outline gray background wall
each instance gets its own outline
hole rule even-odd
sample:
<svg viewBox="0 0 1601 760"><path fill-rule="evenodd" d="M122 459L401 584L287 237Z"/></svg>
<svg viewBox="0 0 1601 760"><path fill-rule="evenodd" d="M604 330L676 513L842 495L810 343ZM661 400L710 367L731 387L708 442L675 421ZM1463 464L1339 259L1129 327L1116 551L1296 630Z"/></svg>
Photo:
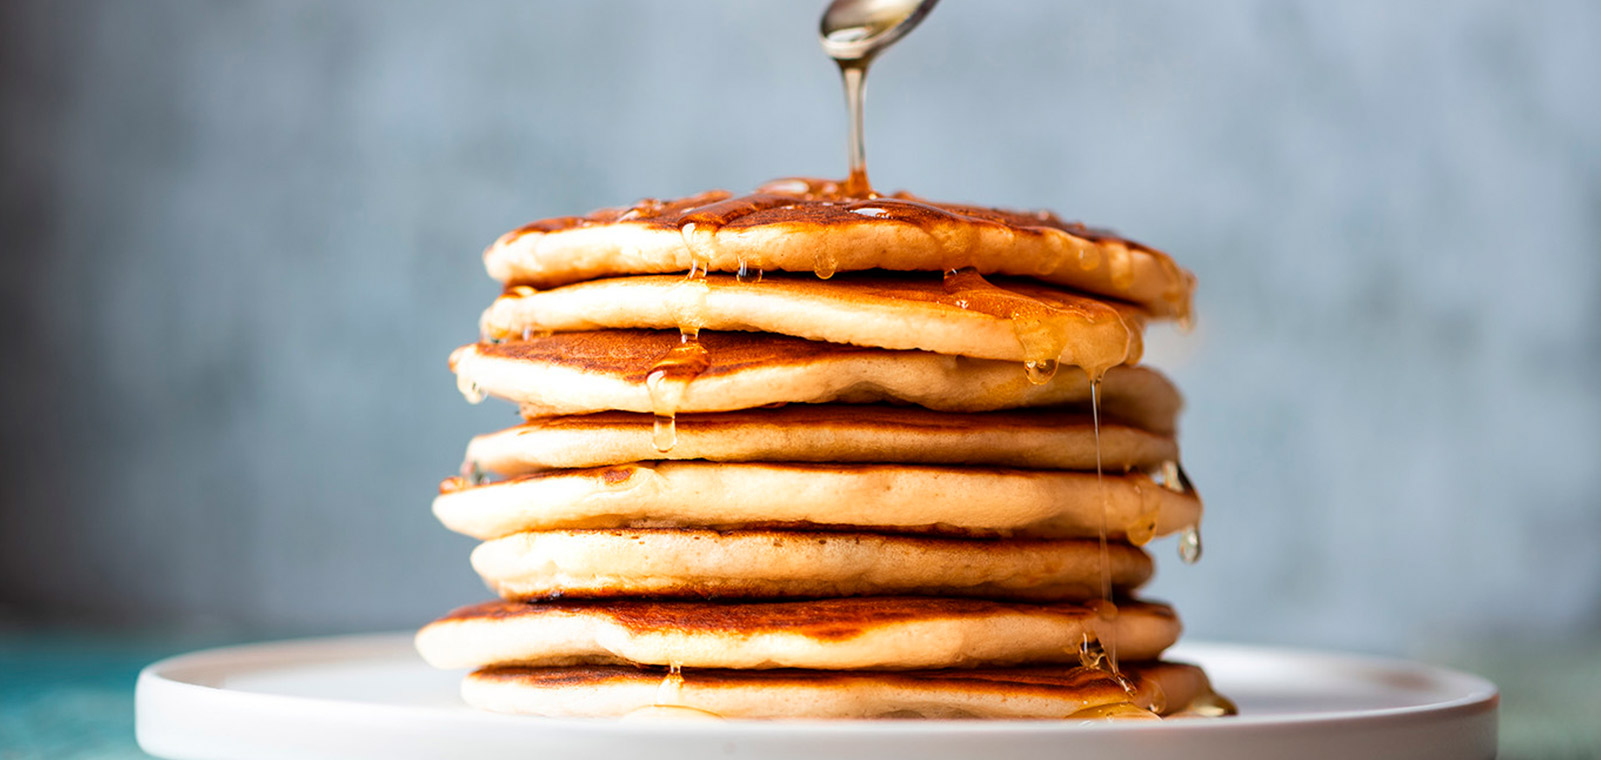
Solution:
<svg viewBox="0 0 1601 760"><path fill-rule="evenodd" d="M0 4L0 428L0 600L11 615L316 629L403 627L485 595L465 563L470 543L433 524L427 503L470 435L510 423L510 407L464 405L443 365L495 292L477 254L497 233L534 218L794 174L843 174L843 119L836 76L812 37L820 2L47 2ZM1601 4L1582 2L947 2L871 76L868 147L876 183L938 198L1055 209L1165 247L1201 277L1199 330L1153 337L1152 362L1171 369L1191 399L1184 434L1188 466L1208 499L1205 561L1182 567L1167 541L1157 593L1178 601L1194 636L1409 651L1447 641L1594 636L1601 621L1601 393L1601 97Z"/></svg>

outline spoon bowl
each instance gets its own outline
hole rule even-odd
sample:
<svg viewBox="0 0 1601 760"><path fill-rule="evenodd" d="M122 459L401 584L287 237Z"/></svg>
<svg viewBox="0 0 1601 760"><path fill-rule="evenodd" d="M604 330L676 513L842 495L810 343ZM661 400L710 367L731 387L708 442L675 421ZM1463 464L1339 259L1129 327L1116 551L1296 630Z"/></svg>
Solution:
<svg viewBox="0 0 1601 760"><path fill-rule="evenodd" d="M834 0L826 10L821 20L819 32L822 45L826 53L839 62L868 60L907 34L932 10L938 0Z"/></svg>

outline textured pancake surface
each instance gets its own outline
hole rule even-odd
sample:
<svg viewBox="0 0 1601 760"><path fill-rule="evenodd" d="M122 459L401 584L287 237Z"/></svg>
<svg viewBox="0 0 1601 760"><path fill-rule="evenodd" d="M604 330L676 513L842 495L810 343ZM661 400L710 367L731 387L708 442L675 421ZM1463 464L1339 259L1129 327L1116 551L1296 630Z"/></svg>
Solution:
<svg viewBox="0 0 1601 760"><path fill-rule="evenodd" d="M838 528L881 532L1050 538L1096 538L1104 527L1110 537L1143 543L1197 524L1202 506L1194 494L1171 491L1142 473L1098 477L1095 473L946 466L734 463L690 462L633 463L580 470L555 470L469 488L461 478L449 479L434 503L434 513L446 527L483 540L525 531L602 528Z"/></svg>
<svg viewBox="0 0 1601 760"><path fill-rule="evenodd" d="M1089 402L1092 387L1085 373L1065 368L1043 384L1031 383L1021 363L946 356L920 351L899 351L825 343L769 334L708 332L699 335L709 363L686 387L675 411L683 413L739 410L786 403L870 403L893 400L943 411L969 412ZM677 331L611 330L565 333L497 344L483 343L461 347L450 358L460 386L521 404L526 417L614 411L656 412L646 381L656 364L681 343ZM1140 367L1113 367L1100 383L1102 411L1155 433L1171 433L1182 401L1176 389L1159 373Z"/></svg>
<svg viewBox="0 0 1601 760"><path fill-rule="evenodd" d="M653 445L653 415L621 412L543 417L509 429L475 437L467 449L465 470L511 476L559 468L584 468L650 460L701 460L735 462L812 462L941 464L1094 471L1097 461L1096 436L1089 411L1045 408L1016 412L942 413L912 406L804 404L765 409L677 415L676 444L664 453ZM1152 433L1103 415L1099 433L1101 464L1107 472L1154 469L1179 457L1173 436Z"/></svg>
<svg viewBox="0 0 1601 760"><path fill-rule="evenodd" d="M428 662L441 668L476 668L506 665L635 664L708 668L921 669L1079 662L1081 646L1087 641L1115 648L1123 661L1153 659L1178 639L1182 626L1170 607L1155 602L1121 601L1112 615L1102 604L1033 604L932 597L857 597L783 602L730 602L631 600L522 602L497 601L462 608L426 626L417 636L417 648Z"/></svg>
<svg viewBox="0 0 1601 760"><path fill-rule="evenodd" d="M861 200L840 199L837 185L816 180L792 179L770 183L751 195L737 198L719 191L668 202L648 200L631 207L603 209L583 217L564 217L538 221L502 236L484 252L486 269L505 284L543 288L616 275L686 272L693 268L713 272L765 271L810 272L820 275L873 269L934 272L971 268L984 275L1015 275L1137 303L1158 316L1187 315L1195 279L1163 253L1108 232L1066 222L1048 213L1023 213L925 201L901 194Z"/></svg>
<svg viewBox="0 0 1601 760"><path fill-rule="evenodd" d="M667 598L772 598L915 594L1033 600L1082 600L1100 598L1102 574L1100 545L1092 540L1005 539L956 539L865 533L748 530L723 532L697 529L625 530L564 530L517 533L483 543L472 552L473 569L504 599L593 598L652 596ZM1153 571L1150 557L1137 547L1113 542L1107 546L1107 567L1114 590L1127 591L1147 581Z"/></svg>
<svg viewBox="0 0 1601 760"><path fill-rule="evenodd" d="M811 275L776 275L751 284L721 273L693 279L672 275L638 276L591 281L540 292L523 289L508 291L483 314L481 328L486 340L506 340L539 333L624 328L769 332L820 341L1013 361L1052 361L1099 370L1139 360L1144 313L1139 309L1021 280L999 280L993 283L974 273L858 273L823 281Z"/></svg>
<svg viewBox="0 0 1601 760"><path fill-rule="evenodd" d="M818 718L1153 719L1152 712L1171 715L1212 691L1205 675L1195 666L1178 663L1131 663L1122 669L1128 688L1105 670L1081 667L1039 667L973 670L878 672L687 670L675 677L664 671L612 666L565 668L501 668L475 672L464 681L461 694L469 705L496 712L571 717L636 716L666 719L743 718L747 719Z"/></svg>

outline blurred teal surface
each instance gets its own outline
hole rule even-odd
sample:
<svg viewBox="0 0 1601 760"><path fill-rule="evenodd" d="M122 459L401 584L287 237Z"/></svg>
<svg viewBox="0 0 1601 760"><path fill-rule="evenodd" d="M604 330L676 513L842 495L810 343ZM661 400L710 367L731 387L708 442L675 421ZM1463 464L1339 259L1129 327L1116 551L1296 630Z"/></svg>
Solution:
<svg viewBox="0 0 1601 760"><path fill-rule="evenodd" d="M133 693L137 673L147 663L192 649L241 641L238 637L138 634L115 635L84 630L12 626L0 629L0 760L86 760L148 757L134 744Z"/></svg>

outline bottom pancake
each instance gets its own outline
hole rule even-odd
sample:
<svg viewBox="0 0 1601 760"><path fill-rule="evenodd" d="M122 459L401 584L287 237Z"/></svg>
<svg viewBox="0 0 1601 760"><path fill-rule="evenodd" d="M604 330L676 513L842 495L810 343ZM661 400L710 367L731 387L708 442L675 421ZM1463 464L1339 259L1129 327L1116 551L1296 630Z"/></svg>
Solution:
<svg viewBox="0 0 1601 760"><path fill-rule="evenodd" d="M862 533L752 530L641 529L637 530L555 530L518 533L483 543L471 554L472 567L504 599L654 597L662 598L791 598L910 594L1052 601L1100 599L1103 568L1113 590L1124 592L1138 587L1152 575L1152 560L1143 550L1125 543L1109 542L1104 555L1096 540L952 539Z"/></svg>
<svg viewBox="0 0 1601 760"><path fill-rule="evenodd" d="M860 597L786 602L723 602L632 600L521 603L499 601L462 608L424 627L416 636L416 648L428 663L441 668L623 664L741 669L910 670L1076 663L1085 645L1116 651L1124 661L1154 660L1179 637L1182 626L1171 608L1163 604L1128 600L1116 604L1024 604L975 599L911 597Z"/></svg>
<svg viewBox="0 0 1601 760"><path fill-rule="evenodd" d="M1202 669L1182 663L1150 662L1124 665L1121 679L1102 669L1081 667L1037 667L1004 669L874 672L697 670L671 671L618 666L558 668L515 667L480 670L468 676L462 684L462 698L473 707L497 712L560 717L625 717L770 719L937 718L1030 719L1154 719L1157 715L1225 713L1227 702L1214 694Z"/></svg>

